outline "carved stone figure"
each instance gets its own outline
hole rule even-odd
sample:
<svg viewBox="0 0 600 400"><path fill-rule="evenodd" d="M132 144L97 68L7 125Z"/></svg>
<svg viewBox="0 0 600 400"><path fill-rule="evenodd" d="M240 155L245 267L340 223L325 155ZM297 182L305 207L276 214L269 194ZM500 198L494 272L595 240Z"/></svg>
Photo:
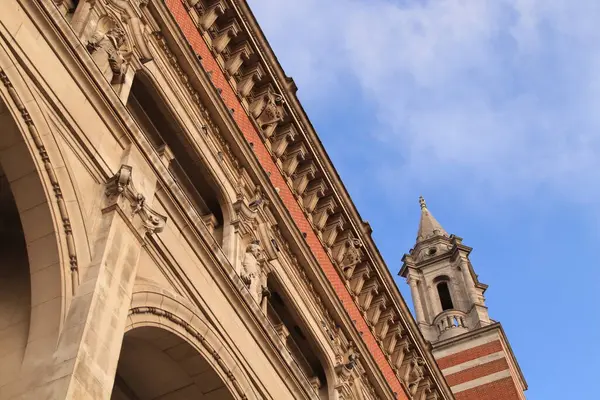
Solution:
<svg viewBox="0 0 600 400"><path fill-rule="evenodd" d="M129 53L126 43L126 34L123 28L110 19L106 18L100 20L96 31L88 41L86 47L98 65L101 70L113 84L119 84L123 82L127 68L126 57Z"/></svg>
<svg viewBox="0 0 600 400"><path fill-rule="evenodd" d="M414 395L417 391L419 384L424 377L424 367L425 363L424 360L419 357L411 361L411 369L407 380L407 384L410 394Z"/></svg>
<svg viewBox="0 0 600 400"><path fill-rule="evenodd" d="M264 256L263 251L259 244L259 242L255 240L250 243L246 248L246 250L242 260L242 268L240 274L240 276L244 282L248 287L250 292L258 304L261 302L264 290L263 277L263 271L262 264L264 261Z"/></svg>

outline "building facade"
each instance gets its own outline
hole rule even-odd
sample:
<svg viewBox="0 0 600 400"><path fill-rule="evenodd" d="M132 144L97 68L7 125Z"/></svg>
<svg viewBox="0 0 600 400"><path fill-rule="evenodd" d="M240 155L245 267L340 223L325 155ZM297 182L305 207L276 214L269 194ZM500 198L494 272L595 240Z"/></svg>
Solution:
<svg viewBox="0 0 600 400"><path fill-rule="evenodd" d="M369 225L361 219L295 95L296 85L283 71L244 0L3 0L0 6L0 278L0 399L112 399L116 400L245 399L403 399L436 400L455 398L428 342L416 324L372 240Z"/></svg>
<svg viewBox="0 0 600 400"><path fill-rule="evenodd" d="M420 197L421 215L415 247L404 258L400 275L406 278L411 290L417 324L426 340L432 344L432 351L440 368L457 400L523 400L527 385L500 323L490 319L485 302L484 293L488 286L480 282L469 259L471 248L462 243L462 238L455 235L449 235L428 210L425 200Z"/></svg>

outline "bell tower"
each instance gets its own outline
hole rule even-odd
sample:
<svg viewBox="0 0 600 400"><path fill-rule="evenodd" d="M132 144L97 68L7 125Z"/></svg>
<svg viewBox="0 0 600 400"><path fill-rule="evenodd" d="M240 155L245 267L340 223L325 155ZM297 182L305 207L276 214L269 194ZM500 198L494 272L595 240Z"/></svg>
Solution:
<svg viewBox="0 0 600 400"><path fill-rule="evenodd" d="M430 212L424 199L419 197L421 213L415 246L404 257L400 275L405 278L411 289L416 321L423 335L432 345L434 355L457 399L500 400L525 399L526 383L500 323L489 319L484 294L488 286L480 282L469 259L472 248L463 244L461 238L446 231Z"/></svg>

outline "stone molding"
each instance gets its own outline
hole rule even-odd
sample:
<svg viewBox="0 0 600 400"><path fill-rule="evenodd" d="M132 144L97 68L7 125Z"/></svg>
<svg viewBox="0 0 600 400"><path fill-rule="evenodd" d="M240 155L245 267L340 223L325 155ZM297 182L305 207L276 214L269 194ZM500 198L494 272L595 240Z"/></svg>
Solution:
<svg viewBox="0 0 600 400"><path fill-rule="evenodd" d="M53 189L56 203L60 216L66 241L67 251L69 259L69 266L71 273L71 294L75 294L75 290L79 283L79 269L77 255L71 222L63 194L61 187L44 143L28 110L4 70L0 69L0 80L7 90L10 98L20 114L22 119L26 126L31 139L34 144L46 172L46 175Z"/></svg>
<svg viewBox="0 0 600 400"><path fill-rule="evenodd" d="M234 356L228 351L222 343L214 343L219 339L210 327L194 309L195 308L184 299L166 292L162 289L143 285L134 288L131 307L129 313L126 331L140 327L157 324L162 329L172 324L180 328L188 335L183 338L191 339L197 347L203 349L205 354L211 356L211 363L227 380L239 399L248 400L260 399L251 388L252 387L236 364ZM150 316L158 317L158 322L145 316ZM173 326L172 330L177 331Z"/></svg>

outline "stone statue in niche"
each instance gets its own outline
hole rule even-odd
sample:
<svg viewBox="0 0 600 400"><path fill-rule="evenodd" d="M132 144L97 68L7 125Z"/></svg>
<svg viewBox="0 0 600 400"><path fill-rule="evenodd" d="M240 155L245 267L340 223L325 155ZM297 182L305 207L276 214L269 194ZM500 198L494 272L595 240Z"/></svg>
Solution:
<svg viewBox="0 0 600 400"><path fill-rule="evenodd" d="M266 288L266 282L264 282L263 264L265 261L264 253L257 240L253 240L246 248L246 250L242 260L242 266L240 276L244 282L248 287L251 294L257 303L260 304L262 300L263 294Z"/></svg>
<svg viewBox="0 0 600 400"><path fill-rule="evenodd" d="M124 81L127 68L127 58L131 53L128 47L125 30L110 17L103 17L98 21L96 29L87 42L86 48L90 53L98 66L107 79L113 84L120 84Z"/></svg>

